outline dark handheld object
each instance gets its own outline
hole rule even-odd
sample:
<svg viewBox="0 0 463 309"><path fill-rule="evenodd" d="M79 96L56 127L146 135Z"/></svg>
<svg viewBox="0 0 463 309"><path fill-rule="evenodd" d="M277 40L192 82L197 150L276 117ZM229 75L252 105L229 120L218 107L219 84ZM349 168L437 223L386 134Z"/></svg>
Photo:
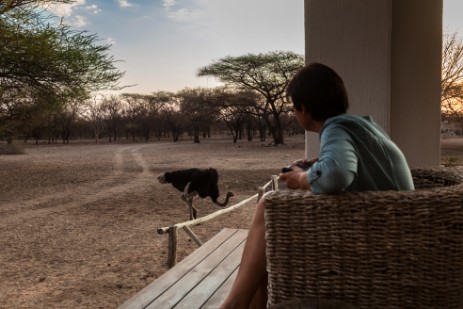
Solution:
<svg viewBox="0 0 463 309"><path fill-rule="evenodd" d="M302 163L301 162L297 162L296 164L295 162L295 165L304 170L308 170L310 166ZM292 168L290 164L289 166L283 167L281 172L284 173L292 171Z"/></svg>

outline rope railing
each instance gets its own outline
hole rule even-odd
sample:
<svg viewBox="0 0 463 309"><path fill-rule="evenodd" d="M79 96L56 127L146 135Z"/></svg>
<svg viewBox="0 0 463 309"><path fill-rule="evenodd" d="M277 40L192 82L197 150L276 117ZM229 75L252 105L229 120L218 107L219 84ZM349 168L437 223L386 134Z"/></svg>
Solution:
<svg viewBox="0 0 463 309"><path fill-rule="evenodd" d="M271 180L264 185L258 189L258 193L234 205L221 210L215 212L203 217L175 224L170 226L158 228L157 231L158 234L164 234L168 233L169 237L168 252L168 260L167 262L169 267L173 267L176 263L177 257L177 234L179 229L183 229L192 239L200 247L203 243L194 233L190 228L191 227L218 217L224 214L232 211L246 204L257 197L257 202L261 198L268 188L271 186L271 190L278 190L278 176L271 175Z"/></svg>

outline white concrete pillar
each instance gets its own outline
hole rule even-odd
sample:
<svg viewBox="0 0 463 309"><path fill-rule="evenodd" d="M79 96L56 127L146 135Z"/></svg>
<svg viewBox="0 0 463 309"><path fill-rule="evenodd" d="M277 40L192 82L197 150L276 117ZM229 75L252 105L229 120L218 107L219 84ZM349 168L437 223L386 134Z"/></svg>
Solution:
<svg viewBox="0 0 463 309"><path fill-rule="evenodd" d="M305 0L305 12L306 64L314 61L327 64L338 72L344 80L348 91L350 102L350 114L371 115L384 128L403 151L411 167L439 165L440 159L440 92L442 29L442 0L425 1L418 0ZM313 158L318 152L318 134L307 133L306 155Z"/></svg>

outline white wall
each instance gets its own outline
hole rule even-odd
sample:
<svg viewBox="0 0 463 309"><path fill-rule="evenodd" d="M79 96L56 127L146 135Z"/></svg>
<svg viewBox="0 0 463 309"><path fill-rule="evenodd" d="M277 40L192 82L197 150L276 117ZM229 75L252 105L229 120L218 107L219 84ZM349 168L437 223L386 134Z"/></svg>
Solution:
<svg viewBox="0 0 463 309"><path fill-rule="evenodd" d="M442 0L425 1L419 0L305 0L305 12L306 64L315 61L325 63L337 71L344 80L348 91L351 107L349 113L371 116L390 133L391 137L404 152L411 166L421 166L438 165L440 157L440 72L442 21ZM306 148L307 157L315 157L318 152L318 135L308 132Z"/></svg>

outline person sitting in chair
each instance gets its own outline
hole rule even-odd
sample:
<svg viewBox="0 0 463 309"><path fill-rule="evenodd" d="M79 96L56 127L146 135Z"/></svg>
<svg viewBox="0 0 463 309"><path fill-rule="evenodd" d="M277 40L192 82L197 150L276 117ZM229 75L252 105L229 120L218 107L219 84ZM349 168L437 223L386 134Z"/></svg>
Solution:
<svg viewBox="0 0 463 309"><path fill-rule="evenodd" d="M293 105L297 121L306 130L320 134L320 150L318 158L310 160L300 160L293 163L289 169L279 175L280 180L286 182L288 188L308 190L315 194L339 194L346 191L353 192L376 190L414 190L412 178L405 156L382 128L370 118L347 114L349 103L343 80L332 68L320 63L312 63L299 70L290 82L286 91L287 98ZM221 307L223 309L240 308L265 308L267 300L267 281L265 247L264 197L258 203L251 223L238 274L228 295Z"/></svg>

